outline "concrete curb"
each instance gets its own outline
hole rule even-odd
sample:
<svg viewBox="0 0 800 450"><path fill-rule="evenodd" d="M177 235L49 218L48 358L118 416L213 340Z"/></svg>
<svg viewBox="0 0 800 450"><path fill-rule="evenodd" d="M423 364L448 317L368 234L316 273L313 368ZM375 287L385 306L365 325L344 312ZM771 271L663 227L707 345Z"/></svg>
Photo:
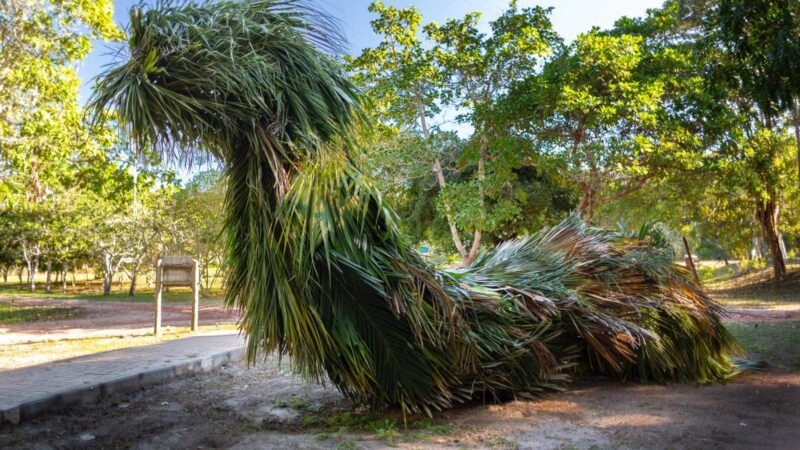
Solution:
<svg viewBox="0 0 800 450"><path fill-rule="evenodd" d="M240 347L207 355L179 363L141 372L137 374L125 376L100 383L53 393L24 403L0 410L0 425L8 423L15 425L23 421L48 412L67 409L73 406L93 404L109 396L129 393L142 389L147 386L165 382L186 374L209 372L226 363L241 360L244 355L244 348Z"/></svg>

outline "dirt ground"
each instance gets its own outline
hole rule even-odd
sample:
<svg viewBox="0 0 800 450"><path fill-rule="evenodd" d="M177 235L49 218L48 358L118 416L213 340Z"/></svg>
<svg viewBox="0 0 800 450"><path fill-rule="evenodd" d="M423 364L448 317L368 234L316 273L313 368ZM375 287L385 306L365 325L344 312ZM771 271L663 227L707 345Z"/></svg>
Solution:
<svg viewBox="0 0 800 450"><path fill-rule="evenodd" d="M773 306L768 309L762 308L728 308L726 320L745 323L752 322L771 322L793 320L800 320L800 304L795 305L777 305Z"/></svg>
<svg viewBox="0 0 800 450"><path fill-rule="evenodd" d="M105 336L122 336L152 333L154 309L153 303L110 301L59 299L17 298L0 300L22 306L57 306L78 309L78 317L65 320L45 321L7 325L0 325L0 345L8 345L34 342ZM238 319L238 312L228 311L220 304L209 304L201 301L199 316L200 326L224 323L235 323ZM162 308L162 325L167 326L189 325L191 321L191 305L187 303L163 303Z"/></svg>
<svg viewBox="0 0 800 450"><path fill-rule="evenodd" d="M273 359L255 367L232 365L210 374L184 378L125 397L110 399L98 406L86 407L42 417L13 428L0 428L0 448L128 448L141 449L164 448L381 448L392 446L403 448L750 448L797 448L800 436L800 373L776 369L743 377L724 385L637 385L596 378L579 380L567 392L548 395L537 400L515 401L497 405L470 404L436 415L434 420L411 419L406 430L396 410L379 417L353 414L353 407L334 390L306 383L290 375Z"/></svg>
<svg viewBox="0 0 800 450"><path fill-rule="evenodd" d="M468 404L438 414L432 419L413 417L404 422L399 410L378 414L358 410L333 389L310 384L290 375L285 360L281 366L274 357L252 368L236 363L212 373L178 379L128 396L108 399L101 404L46 415L15 427L0 428L0 448L81 449L229 448L240 449L287 448L522 448L526 449L683 448L695 449L732 448L800 449L800 365L792 361L798 361L796 328L800 314L796 291L752 305L751 296L736 292L729 293L731 315L727 318L749 333L775 326L766 347L757 349L754 358L764 357L769 364L763 372L746 374L726 384L702 385L653 385L627 384L596 377L577 380L566 392L550 394L535 400L514 401L501 404ZM136 316L149 321L150 305L132 304L126 323ZM175 320L183 320L186 305L164 305L175 309ZM99 328L99 324L84 316L83 320Z"/></svg>

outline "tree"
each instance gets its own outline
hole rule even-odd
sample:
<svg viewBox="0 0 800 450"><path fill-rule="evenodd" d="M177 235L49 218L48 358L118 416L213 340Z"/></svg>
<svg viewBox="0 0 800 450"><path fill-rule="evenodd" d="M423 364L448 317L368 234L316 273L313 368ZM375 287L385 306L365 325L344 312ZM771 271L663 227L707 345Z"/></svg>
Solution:
<svg viewBox="0 0 800 450"><path fill-rule="evenodd" d="M0 3L0 204L11 211L17 226L17 243L28 270L29 290L35 290L35 276L44 262L48 274L46 288L50 289L50 273L54 260L62 257L68 216L60 213L63 198L83 184L87 168L96 162L103 166L102 150L97 144L105 135L90 136L82 119L83 113L77 102L79 82L74 65L88 54L92 38L114 39L121 35L111 17L112 4L105 0L96 2L70 1L48 2L10 0Z"/></svg>
<svg viewBox="0 0 800 450"><path fill-rule="evenodd" d="M760 69L758 59L739 54L731 43L733 30L720 26L721 16L731 4L716 6L703 1L691 2L669 1L659 10L653 10L643 19L627 19L619 21L612 32L617 35L632 34L641 38L648 57L644 59L643 73L661 77L665 87L664 106L659 113L657 143L662 147L655 162L660 171L660 178L653 180L657 195L645 192L634 200L650 197L653 201L639 203L637 210L641 215L654 214L678 227L694 228L713 240L724 242L740 254L750 253L744 249L756 233L770 247L776 277L780 280L785 275L780 216L781 205L794 195L790 186L786 184L787 176L785 128L769 90L766 78L756 82L754 78ZM626 205L636 207L638 200Z"/></svg>
<svg viewBox="0 0 800 450"><path fill-rule="evenodd" d="M82 113L77 103L78 79L73 64L89 54L91 38L115 38L120 35L111 17L112 6L109 1L88 2L66 1L54 2L9 0L0 6L0 89L0 175L0 180L30 201L40 202L55 185L69 181L71 173L67 168L71 160L92 157L91 150L86 144L91 140L82 127Z"/></svg>
<svg viewBox="0 0 800 450"><path fill-rule="evenodd" d="M185 253L195 256L198 260L201 279L206 281L201 287L204 294L208 295L213 281L218 275L224 260L222 240L222 218L219 213L224 207L224 186L221 172L211 170L199 173L181 190L175 194L172 213L180 223L180 228L186 232L180 244ZM211 266L216 266L213 277L211 273Z"/></svg>
<svg viewBox="0 0 800 450"><path fill-rule="evenodd" d="M561 159L571 182L578 188L581 196L578 208L590 222L599 207L622 198L639 189L654 176L652 161L660 145L655 143L665 89L663 81L657 77L643 76L642 71L645 54L642 37L627 34L615 35L594 30L578 36L573 43L560 49L554 57L546 62L540 74L536 74L517 84L507 98L508 108L516 112L518 130L537 142L541 153Z"/></svg>
<svg viewBox="0 0 800 450"><path fill-rule="evenodd" d="M424 27L424 34L433 47L429 49L418 35L421 17L416 9L395 9L376 2L369 9L379 15L372 23L374 31L385 38L376 48L365 49L359 57L350 59L350 68L378 108L378 119L396 127L401 134L419 130L421 137L416 148L405 146L392 148L394 158L409 162L408 166L432 167L438 184L438 211L446 220L463 266L467 266L476 256L485 233L493 233L506 226L522 213L525 206L524 190L516 184L517 170L526 165L525 143L510 137L502 125L495 120L491 110L496 99L503 94L514 81L530 73L558 40L548 18L549 10L541 8L518 8L514 2L500 17L490 23L492 34L486 35L478 30L479 13L472 13L460 20L451 20L444 24L429 24ZM442 109L459 112L458 121L472 126L475 131L464 143L429 127L428 120L438 115ZM471 244L467 247L461 233L472 229ZM409 142L414 136L401 136L395 142ZM402 172L416 179L417 174L410 169Z"/></svg>
<svg viewBox="0 0 800 450"><path fill-rule="evenodd" d="M433 50L434 57L443 74L442 102L447 106L461 112L459 121L470 124L474 132L459 161L461 166L474 167L475 176L471 180L448 186L440 193L440 202L446 199L457 204L474 206L459 214L461 220L455 221L463 228L474 229L471 249L462 263L467 266L477 255L484 230L491 232L520 215L523 206L514 192L515 170L526 164L525 142L519 142L507 133L504 122L497 122L493 109L496 100L506 93L512 84L532 73L543 58L559 40L549 20L549 10L540 7L519 9L513 0L508 9L498 18L490 23L491 35L486 35L478 29L479 13L469 13L461 20L452 19L441 25L431 23L425 27L426 33L436 45Z"/></svg>
<svg viewBox="0 0 800 450"><path fill-rule="evenodd" d="M780 227L781 203L787 195L787 185L783 183L787 167L784 163L785 133L782 123L777 120L778 106L793 95L769 84L776 82L777 73L785 62L778 59L768 62L764 55L743 53L741 42L731 46L730 22L737 13L729 8L731 4L726 2L717 9L712 9L706 21L707 36L701 42L707 69L706 84L716 105L712 111L716 121L705 121L716 128L708 127L719 140L716 154L722 158L722 164L714 160L714 167L722 167L724 179L744 190L754 204L754 214L763 238L769 249L775 278L780 281L786 274L785 252ZM769 7L771 14L783 17L789 10ZM780 27L786 24L779 19L775 24ZM751 28L744 33L755 32Z"/></svg>
<svg viewBox="0 0 800 450"><path fill-rule="evenodd" d="M800 101L800 4L791 0L722 0L711 19L721 44L741 63L737 65L737 75L746 95L755 101L767 120L771 122L787 110L791 115L795 135L797 176L800 184L800 111L797 106Z"/></svg>
<svg viewBox="0 0 800 450"><path fill-rule="evenodd" d="M14 230L15 224L5 208L0 214L0 272L2 272L3 282L7 284L8 278L8 272L17 265L17 261L22 253Z"/></svg>
<svg viewBox="0 0 800 450"><path fill-rule="evenodd" d="M366 87L366 94L375 104L378 118L389 123L401 132L410 129L421 133L424 152L415 152L423 158L417 161L431 169L441 190L447 186L442 163L442 149L433 147L435 130L430 129L428 121L440 110L436 102L441 86L441 73L434 65L433 56L429 50L425 50L418 35L422 17L416 8L398 9L378 1L371 3L369 10L379 16L371 22L373 32L384 37L376 48L363 50L357 58L347 58L349 70L357 72L356 81ZM453 206L445 197L442 201L442 206L454 245L463 261L467 262L470 258L453 217Z"/></svg>

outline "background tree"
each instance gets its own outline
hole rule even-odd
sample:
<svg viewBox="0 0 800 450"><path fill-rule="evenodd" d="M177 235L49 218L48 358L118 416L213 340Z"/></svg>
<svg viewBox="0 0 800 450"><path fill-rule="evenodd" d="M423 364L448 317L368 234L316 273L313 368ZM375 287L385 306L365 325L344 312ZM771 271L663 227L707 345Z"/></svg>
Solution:
<svg viewBox="0 0 800 450"><path fill-rule="evenodd" d="M81 110L77 103L77 94L79 83L74 64L89 54L91 38L115 39L121 35L111 17L112 3L106 0L95 2L67 1L56 2L11 0L2 3L0 13L0 109L0 182L6 184L6 195L17 191L28 201L42 201L54 184L71 181L69 166L75 160L84 160L92 157L91 140L83 127Z"/></svg>
<svg viewBox="0 0 800 450"><path fill-rule="evenodd" d="M789 112L794 129L796 152L797 179L800 184L800 112L797 105L800 100L800 3L790 0L721 0L710 20L714 27L720 43L739 62L736 66L736 76L745 95L753 99L768 122L779 120L782 114Z"/></svg>
<svg viewBox="0 0 800 450"><path fill-rule="evenodd" d="M459 205L455 223L460 229L473 229L472 244L466 258L462 258L462 264L467 265L476 257L484 232L494 232L519 215L525 206L525 190L518 188L517 170L529 163L526 141L515 139L493 112L494 104L513 83L531 74L542 60L560 40L553 30L549 17L550 10L539 7L518 9L516 2L512 2L501 16L489 23L491 31L488 35L479 30L480 13L471 13L460 19L451 19L441 25L435 23L426 25L425 33L435 45L432 51L444 81L440 94L442 104L459 113L457 121L471 126L473 132L460 153L457 161L460 171L469 175L443 189L439 195L439 202L443 209L445 200Z"/></svg>
<svg viewBox="0 0 800 450"><path fill-rule="evenodd" d="M187 183L185 187L174 194L174 205L171 213L180 223L179 228L184 231L180 244L184 254L190 254L198 259L201 278L205 282L200 286L204 295L208 295L214 280L219 276L224 264L224 248L222 238L222 216L220 212L224 206L224 185L221 172L214 170L208 170L197 174Z"/></svg>
<svg viewBox="0 0 800 450"><path fill-rule="evenodd" d="M645 52L641 37L625 34L617 36L595 30L578 36L573 43L560 49L544 66L541 73L531 76L515 86L507 100L518 117L517 129L535 141L540 154L558 158L562 162L571 184L577 187L581 197L577 208L590 221L599 207L619 199L642 187L653 175L651 161L658 146L653 144L665 90L663 80L642 73Z"/></svg>
<svg viewBox="0 0 800 450"><path fill-rule="evenodd" d="M365 49L359 57L349 59L349 66L377 109L377 119L394 128L397 138L384 139L383 150L401 161L405 168L400 172L408 180L405 187L427 201L433 191L424 183L419 170L411 167L432 167L438 189L438 214L446 218L451 237L461 258L462 265L468 265L476 256L484 233L498 230L520 215L525 199L525 189L518 187L516 171L528 162L522 153L526 144L508 135L501 125L494 122L489 112L495 100L517 79L530 72L558 39L552 29L546 8L517 8L515 2L497 19L491 23L491 35L480 32L478 26L479 14L472 13L461 20L452 20L442 25L429 24L424 27L424 40L419 34L421 16L416 9L399 10L376 2L369 8L380 16L372 22L374 31L385 38L375 49ZM472 127L474 134L463 141L428 125L432 117L443 118L442 112L458 114L456 121ZM416 216L430 215L430 210L417 201ZM471 243L462 238L462 232L472 230ZM397 170L391 163L383 171ZM378 156L378 163L391 159Z"/></svg>
<svg viewBox="0 0 800 450"><path fill-rule="evenodd" d="M786 163L787 128L780 118L779 104L792 96L776 87L768 88L769 82L775 82L775 76L782 64L779 57L775 61L776 66L768 69L763 65L766 61L758 55L743 56L740 48L730 43L729 14L734 14L722 3L719 8L708 10L703 38L698 40L698 54L701 59L695 63L705 71L704 84L712 106L698 109L702 116L695 116L697 123L703 123L706 133L718 141L706 150L713 158L707 158L707 164L717 177L717 182L727 184L730 189L741 189L750 198L760 233L769 250L776 279L780 280L786 276L786 253L781 230L781 208L791 194L785 181L790 170ZM776 5L769 8L776 17L776 27L785 25L779 17L792 13L789 5ZM756 81L762 71L765 78Z"/></svg>
<svg viewBox="0 0 800 450"><path fill-rule="evenodd" d="M369 10L379 16L371 22L372 30L383 38L380 44L374 48L365 48L357 58L346 57L349 71L354 72L355 82L365 89L367 97L373 106L373 113L377 119L390 127L383 135L395 134L408 143L407 135L420 134L418 150L411 154L421 158L414 160L414 164L429 168L433 173L440 190L447 186L442 159L445 149L433 146L437 141L434 137L437 131L429 126L429 120L441 111L437 101L441 87L441 72L435 67L432 52L425 48L419 34L422 17L416 8L398 9L378 1L370 5ZM442 204L452 240L463 261L470 258L453 217L453 205L445 199Z"/></svg>

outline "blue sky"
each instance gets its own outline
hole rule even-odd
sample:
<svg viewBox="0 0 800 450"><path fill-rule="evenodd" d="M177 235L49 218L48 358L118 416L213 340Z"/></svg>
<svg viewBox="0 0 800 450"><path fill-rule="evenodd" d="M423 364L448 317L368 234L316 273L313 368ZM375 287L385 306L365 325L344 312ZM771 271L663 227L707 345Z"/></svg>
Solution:
<svg viewBox="0 0 800 450"><path fill-rule="evenodd" d="M595 26L602 28L610 27L621 16L642 16L647 9L660 6L664 0L518 0L519 6L529 6L538 5L554 8L551 18L556 31L567 40L571 40L578 34ZM363 48L375 45L379 38L372 33L369 23L373 16L367 9L371 0L310 0L320 7L326 10L339 19L349 42L349 52L357 54ZM384 0L384 3L400 7L416 6L421 12L424 22L437 21L441 22L449 18L462 16L469 11L478 11L483 13L483 24L498 16L508 4L508 0L431 0L403 1ZM112 62L114 47L101 41L96 43L92 52L77 68L82 81L80 97L84 102L91 94L92 79L103 70L103 66ZM137 4L140 0L117 0L114 13L115 20L124 27L127 22L128 12L131 6Z"/></svg>

